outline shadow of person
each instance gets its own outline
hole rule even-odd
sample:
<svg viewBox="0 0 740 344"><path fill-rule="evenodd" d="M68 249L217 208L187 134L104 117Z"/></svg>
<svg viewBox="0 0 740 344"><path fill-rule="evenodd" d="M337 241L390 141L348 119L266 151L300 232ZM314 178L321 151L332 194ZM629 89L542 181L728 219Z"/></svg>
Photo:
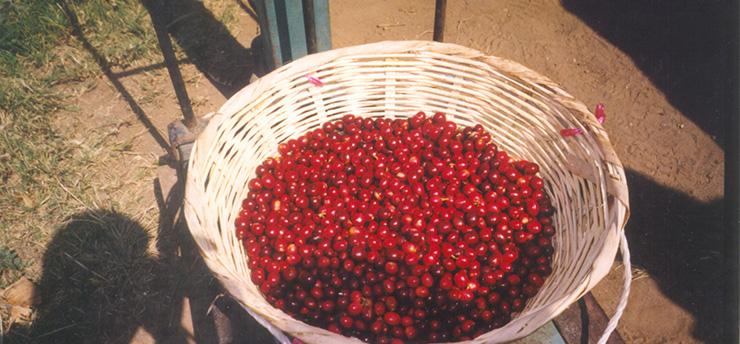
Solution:
<svg viewBox="0 0 740 344"><path fill-rule="evenodd" d="M707 343L717 343L723 338L722 327L724 319L722 289L725 278L723 269L724 241L727 239L723 224L723 200L716 200L709 202L701 202L687 195L656 183L648 177L629 170L627 176L631 194L630 199L632 212L626 231L631 250L633 263L646 269L651 277L655 279L664 294L694 316L696 321L692 333L695 338Z"/></svg>
<svg viewBox="0 0 740 344"><path fill-rule="evenodd" d="M186 335L178 329L170 329L169 322L160 320L170 312L171 288L162 288L162 276L166 269L152 252L152 237L139 223L125 215L109 210L91 210L71 216L55 233L43 257L41 277L37 285L37 292L42 297L36 308L36 318L30 328L14 331L9 334L6 342L63 343L130 343L138 332L144 331L157 342L165 339L169 342L186 342Z"/></svg>

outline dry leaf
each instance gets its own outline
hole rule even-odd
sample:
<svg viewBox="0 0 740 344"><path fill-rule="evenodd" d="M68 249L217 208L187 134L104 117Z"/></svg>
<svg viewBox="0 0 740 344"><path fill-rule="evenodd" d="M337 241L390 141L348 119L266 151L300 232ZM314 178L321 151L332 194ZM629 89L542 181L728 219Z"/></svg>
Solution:
<svg viewBox="0 0 740 344"><path fill-rule="evenodd" d="M5 302L13 306L26 307L26 308L38 304L39 300L39 295L36 293L35 286L32 282L25 277L21 277L21 278L5 289L1 295Z"/></svg>
<svg viewBox="0 0 740 344"><path fill-rule="evenodd" d="M25 324L30 323L31 318L32 314L32 309L27 307L16 306L12 306L10 312L10 317L9 322L11 327L13 323Z"/></svg>
<svg viewBox="0 0 740 344"><path fill-rule="evenodd" d="M32 306L38 304L39 298L36 292L34 283L22 276L21 278L5 289L0 295L4 302L2 303L5 311L8 311L9 315L7 322L6 332L10 330L14 324L27 324L31 321L33 313Z"/></svg>
<svg viewBox="0 0 740 344"><path fill-rule="evenodd" d="M36 204L35 200L31 197L26 194L22 194L20 197L24 207L29 208L34 208Z"/></svg>

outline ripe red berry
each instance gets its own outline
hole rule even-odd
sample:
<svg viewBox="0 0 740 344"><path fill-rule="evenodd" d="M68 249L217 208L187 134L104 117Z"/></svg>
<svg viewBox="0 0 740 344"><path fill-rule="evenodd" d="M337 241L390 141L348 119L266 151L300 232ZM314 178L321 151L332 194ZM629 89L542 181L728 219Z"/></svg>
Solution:
<svg viewBox="0 0 740 344"><path fill-rule="evenodd" d="M424 286L417 286L415 290L415 295L420 298L425 298L429 296L430 294L429 288L428 288Z"/></svg>
<svg viewBox="0 0 740 344"><path fill-rule="evenodd" d="M528 281L533 285L539 287L540 285L541 287L544 282L543 278L539 275L535 273L531 273L528 277Z"/></svg>
<svg viewBox="0 0 740 344"><path fill-rule="evenodd" d="M494 138L480 125L460 128L439 112L430 118L422 112L407 119L371 119L348 114L300 137L281 143L278 148L279 158L268 158L254 170L256 177L247 182L249 192L234 223L234 232L247 253L250 276L270 304L312 325L369 342L388 343L406 341L457 341L470 339L510 321L511 313L521 311L528 299L535 295L551 271L555 229L552 217L554 209L536 163L514 159L493 144Z"/></svg>
<svg viewBox="0 0 740 344"><path fill-rule="evenodd" d="M384 321L389 325L394 326L399 324L401 320L401 318L399 314L395 312L388 312L383 315L383 317Z"/></svg>
<svg viewBox="0 0 740 344"><path fill-rule="evenodd" d="M466 271L462 270L457 272L454 276L454 281L455 285L459 288L466 288L469 282L468 276Z"/></svg>
<svg viewBox="0 0 740 344"><path fill-rule="evenodd" d="M390 274L396 274L398 271L398 266L396 262L390 261L385 263L385 271Z"/></svg>
<svg viewBox="0 0 740 344"><path fill-rule="evenodd" d="M340 325L343 327L348 329L353 327L354 321L350 316L346 315L342 315L339 319L340 321Z"/></svg>
<svg viewBox="0 0 740 344"><path fill-rule="evenodd" d="M415 339L418 333L415 327L413 326L406 326L404 329L404 333L407 339Z"/></svg>
<svg viewBox="0 0 740 344"><path fill-rule="evenodd" d="M351 302L347 308L347 313L352 316L356 316L360 314L362 311L362 306L360 303L354 302L352 304Z"/></svg>

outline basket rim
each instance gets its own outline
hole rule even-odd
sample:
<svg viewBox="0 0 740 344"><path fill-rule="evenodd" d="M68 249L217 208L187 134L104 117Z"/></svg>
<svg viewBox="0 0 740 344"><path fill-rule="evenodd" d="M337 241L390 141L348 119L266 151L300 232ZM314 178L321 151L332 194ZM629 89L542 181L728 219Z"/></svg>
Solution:
<svg viewBox="0 0 740 344"><path fill-rule="evenodd" d="M305 70L307 66L316 71L321 70L320 66L334 60L344 57L363 55L372 55L433 52L472 60L488 64L499 70L515 76L528 83L542 87L552 92L555 99L572 112L585 127L592 129L591 133L595 138L604 156L604 160L612 164L615 169L623 171L624 167L609 139L607 132L591 113L586 105L549 78L515 61L486 54L479 50L452 43L418 40L409 40L397 41L387 40L376 42L339 48L305 56L284 65L276 69L240 90L227 100L214 115L228 114L237 111L241 104L249 103L257 95L277 84L283 74L289 74ZM608 185L610 193L627 209L625 223L629 215L629 199L626 179L622 178ZM195 142L196 145L203 138L202 134Z"/></svg>
<svg viewBox="0 0 740 344"><path fill-rule="evenodd" d="M430 41L382 41L372 43L335 49L303 57L287 64L273 71L237 92L222 105L217 112L210 115L210 122L204 132L216 132L221 122L263 93L276 85L285 75L308 70L318 71L322 65L340 58L356 56L366 56L387 54L426 53L444 54L485 63L500 71L518 77L524 82L538 86L548 90L552 97L569 110L586 127L592 129L588 132L595 138L604 160L614 165L617 174L623 176L621 180L612 181L612 187L606 192L617 201L616 231L610 233L604 241L602 250L592 265L600 261L614 259L617 245L612 245L615 249L605 250L609 243L617 243L629 216L629 201L624 168L600 123L592 115L585 104L576 99L556 83L534 71L516 62L506 59L488 55L478 50L451 43L442 43ZM595 285L607 271L603 271L589 273L598 277L587 280L581 291L564 300L568 304L578 299ZM200 155L207 154L208 148L212 147L218 135L201 135L194 142L193 153L201 146ZM194 187L200 187L188 172L186 182L186 202L190 193ZM188 163L188 169L192 171L199 160L199 154L194 154ZM185 216L191 224L190 218L197 215L190 214L192 209L186 207ZM204 255L202 243L195 239L199 251Z"/></svg>

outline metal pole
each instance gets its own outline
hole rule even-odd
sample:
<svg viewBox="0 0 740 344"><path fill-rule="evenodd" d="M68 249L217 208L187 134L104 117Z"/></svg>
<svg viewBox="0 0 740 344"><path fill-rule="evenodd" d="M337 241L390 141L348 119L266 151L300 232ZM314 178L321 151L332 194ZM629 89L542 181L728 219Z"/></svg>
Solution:
<svg viewBox="0 0 740 344"><path fill-rule="evenodd" d="M180 106L182 111L185 126L190 129L194 129L197 125L197 121L194 114L183 78L179 69L173 47L167 31L166 13L168 4L165 0L153 1L144 2L150 5L150 13L154 24L154 28L173 87Z"/></svg>
<svg viewBox="0 0 740 344"><path fill-rule="evenodd" d="M446 10L446 6L447 0L436 0L435 7L434 27L433 40L441 43L444 39L445 14Z"/></svg>

